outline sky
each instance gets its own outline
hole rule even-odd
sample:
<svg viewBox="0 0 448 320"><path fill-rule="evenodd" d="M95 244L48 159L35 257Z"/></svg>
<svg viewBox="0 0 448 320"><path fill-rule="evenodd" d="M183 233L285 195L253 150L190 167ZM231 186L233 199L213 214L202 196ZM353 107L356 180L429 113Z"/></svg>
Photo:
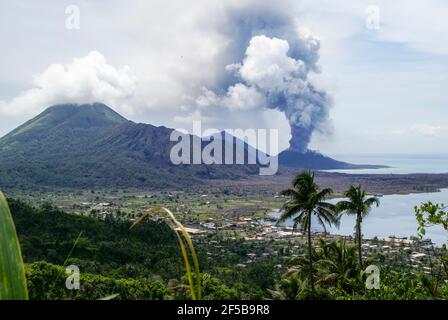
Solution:
<svg viewBox="0 0 448 320"><path fill-rule="evenodd" d="M270 1L248 0L156 0L26 1L2 0L0 6L0 137L53 104L103 102L133 121L191 130L193 120L201 120L205 127L221 129L246 128L274 128L280 131L280 149L288 148L291 134L310 148L331 155L357 153L446 153L448 145L448 43L445 39L448 32L448 2L441 0L418 1L414 0L378 1L282 0Z"/></svg>

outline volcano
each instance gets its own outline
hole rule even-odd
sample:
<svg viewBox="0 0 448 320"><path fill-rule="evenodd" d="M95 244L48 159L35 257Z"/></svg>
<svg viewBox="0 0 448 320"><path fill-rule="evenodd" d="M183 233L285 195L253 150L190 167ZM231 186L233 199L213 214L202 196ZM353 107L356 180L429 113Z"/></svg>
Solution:
<svg viewBox="0 0 448 320"><path fill-rule="evenodd" d="M104 104L95 103L83 105L67 104L53 106L14 130L0 139L0 188L60 187L75 188L136 188L155 189L188 187L194 184L200 184L209 179L244 179L259 173L259 166L246 164L234 165L173 165L170 160L170 151L175 142L170 142L170 136L174 129L133 122L128 120ZM279 156L280 166L300 169L349 169L363 167L335 160L315 152L299 153L285 150ZM246 152L258 152L237 138L232 140L235 146L243 144Z"/></svg>
<svg viewBox="0 0 448 320"><path fill-rule="evenodd" d="M279 164L286 167L316 170L348 169L373 169L384 168L384 166L364 164L353 164L336 160L320 153L316 151L309 150L304 153L289 150L285 150L279 154Z"/></svg>

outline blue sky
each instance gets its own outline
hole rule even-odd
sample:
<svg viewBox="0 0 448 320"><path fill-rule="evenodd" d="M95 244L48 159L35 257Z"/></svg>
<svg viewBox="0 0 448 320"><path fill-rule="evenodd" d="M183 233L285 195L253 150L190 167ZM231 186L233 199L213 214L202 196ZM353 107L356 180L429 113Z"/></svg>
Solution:
<svg viewBox="0 0 448 320"><path fill-rule="evenodd" d="M237 11L246 6L260 6L293 16L297 27L302 33L312 35L320 40L319 61L320 73L308 75L315 85L329 93L333 102L325 129L314 134L310 147L329 154L356 153L446 153L448 145L448 97L448 44L445 40L448 33L448 2L439 0L355 1L308 0L304 1L217 1L213 0L171 1L49 1L23 1L3 0L0 4L0 37L2 44L2 57L0 61L0 137L53 103L103 101L132 120L177 128L186 127L191 116L200 116L221 129L239 127L280 128L280 148L287 148L289 138L289 126L284 114L277 110L258 108L228 111L215 108L206 115L187 105L201 95L202 87L213 87L224 72L221 62L228 56L226 44L234 36L225 27L225 12L230 8ZM66 29L66 8L73 3L80 9L80 29ZM367 8L373 5L378 9L379 29L366 28L366 20L372 17Z"/></svg>

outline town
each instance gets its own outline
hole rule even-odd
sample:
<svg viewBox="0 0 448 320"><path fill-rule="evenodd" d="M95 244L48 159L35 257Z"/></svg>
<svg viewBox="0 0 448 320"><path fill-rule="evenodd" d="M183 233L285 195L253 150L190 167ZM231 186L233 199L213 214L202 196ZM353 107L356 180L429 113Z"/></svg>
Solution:
<svg viewBox="0 0 448 320"><path fill-rule="evenodd" d="M102 220L125 220L134 221L144 212L152 207L161 205L171 209L184 226L195 242L208 249L206 253L209 260L222 256L231 255L236 245L228 245L233 242L244 249L244 259L236 264L236 268L245 268L258 262L280 257L284 262L275 266L281 272L288 268L288 261L304 254L306 237L300 230L293 230L291 226L277 223L279 209L285 201L284 197L274 194L260 198L250 195L237 194L220 190L209 193L204 193L170 192L166 191L149 193L122 191L92 191L86 192L63 192L58 196L42 194L40 199L33 198L33 202L44 204L48 201L52 201L65 211L87 216ZM405 237L397 237L393 235L379 235L373 238L364 238L362 246L363 254L366 259L378 260L388 264L407 268L416 274L422 272L430 274L431 255L438 254L444 250L427 239L423 240L415 236ZM316 231L312 233L312 240L321 239L329 240L344 239L350 244L355 242L353 235L340 235ZM153 219L164 219L160 216L155 215Z"/></svg>

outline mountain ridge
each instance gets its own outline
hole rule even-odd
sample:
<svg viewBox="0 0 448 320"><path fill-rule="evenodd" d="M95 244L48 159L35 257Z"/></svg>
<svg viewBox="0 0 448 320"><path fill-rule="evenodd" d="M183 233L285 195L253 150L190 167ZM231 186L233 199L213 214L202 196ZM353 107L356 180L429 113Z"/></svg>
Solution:
<svg viewBox="0 0 448 320"><path fill-rule="evenodd" d="M38 186L83 188L100 187L170 188L204 183L204 179L243 179L259 173L260 165L173 165L170 160L170 150L176 142L170 141L170 136L174 129L135 122L126 119L109 107L100 103L82 105L68 104L51 106L35 117L12 131L0 139L0 187L17 187ZM294 162L294 157L305 164L303 169L316 169L353 168L353 165L315 154L299 155L283 151L279 156L280 164L293 168L300 168L300 162ZM234 137L232 147L237 150L236 145L243 143L245 151L255 152L254 148ZM321 159L325 159L325 165L318 165Z"/></svg>

